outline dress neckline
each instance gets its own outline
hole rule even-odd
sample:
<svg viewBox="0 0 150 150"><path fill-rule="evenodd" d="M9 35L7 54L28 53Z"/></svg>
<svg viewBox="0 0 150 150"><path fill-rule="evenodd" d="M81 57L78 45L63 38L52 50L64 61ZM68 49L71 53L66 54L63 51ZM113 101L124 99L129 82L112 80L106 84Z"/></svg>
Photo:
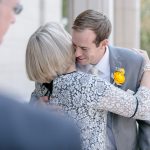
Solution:
<svg viewBox="0 0 150 150"><path fill-rule="evenodd" d="M68 73L61 74L63 75L66 75L71 74L77 72L76 70Z"/></svg>

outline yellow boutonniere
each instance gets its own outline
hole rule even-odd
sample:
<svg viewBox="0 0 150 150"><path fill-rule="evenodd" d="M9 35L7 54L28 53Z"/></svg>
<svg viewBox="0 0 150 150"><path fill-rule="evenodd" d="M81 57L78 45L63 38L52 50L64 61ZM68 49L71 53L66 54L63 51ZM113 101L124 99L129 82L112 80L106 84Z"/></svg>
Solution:
<svg viewBox="0 0 150 150"><path fill-rule="evenodd" d="M124 85L125 79L125 69L123 68L117 68L115 72L114 71L112 78L113 76L114 82L114 84L121 86L123 83Z"/></svg>

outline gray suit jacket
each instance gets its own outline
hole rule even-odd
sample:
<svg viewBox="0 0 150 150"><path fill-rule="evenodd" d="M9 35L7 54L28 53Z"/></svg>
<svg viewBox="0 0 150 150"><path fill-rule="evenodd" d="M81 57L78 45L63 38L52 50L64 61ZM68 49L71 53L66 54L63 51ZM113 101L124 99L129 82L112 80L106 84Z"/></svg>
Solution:
<svg viewBox="0 0 150 150"><path fill-rule="evenodd" d="M149 150L150 148L150 123L149 121L145 121L135 120L131 118L127 118L114 114L110 113L109 115L110 115L112 122L112 131L115 139L117 150ZM136 53L124 48L120 48L109 46L110 52L110 69L112 74L115 71L116 67L122 68L122 66L125 70L125 75L126 79L125 83L119 87L124 90L128 90L129 89L133 91L137 91L137 89L139 86L140 80L143 72L142 67L144 63L144 61L142 57ZM113 83L113 79L111 78L110 80L112 84ZM137 124L135 123L138 123L138 131L137 128Z"/></svg>

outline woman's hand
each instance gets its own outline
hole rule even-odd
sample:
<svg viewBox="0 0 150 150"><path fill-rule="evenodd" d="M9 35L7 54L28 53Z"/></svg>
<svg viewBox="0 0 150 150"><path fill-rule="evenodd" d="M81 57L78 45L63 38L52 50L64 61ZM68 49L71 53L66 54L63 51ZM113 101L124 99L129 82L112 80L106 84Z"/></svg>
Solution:
<svg viewBox="0 0 150 150"><path fill-rule="evenodd" d="M141 86L144 86L150 89L150 61L147 51L139 49L135 49L133 48L132 50L140 54L144 57L145 61L144 71L143 74L141 82Z"/></svg>
<svg viewBox="0 0 150 150"><path fill-rule="evenodd" d="M150 60L148 54L146 50L144 50L132 48L131 50L132 50L140 54L144 57L145 63L146 64L150 64Z"/></svg>
<svg viewBox="0 0 150 150"><path fill-rule="evenodd" d="M48 103L48 99L49 101L48 96L43 96L39 98L39 102L40 101L44 103Z"/></svg>

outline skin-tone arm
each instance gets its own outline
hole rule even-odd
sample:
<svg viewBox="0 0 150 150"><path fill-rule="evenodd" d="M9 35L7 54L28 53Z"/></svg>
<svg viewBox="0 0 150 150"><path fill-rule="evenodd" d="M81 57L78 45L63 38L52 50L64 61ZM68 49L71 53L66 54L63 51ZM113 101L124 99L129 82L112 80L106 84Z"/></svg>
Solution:
<svg viewBox="0 0 150 150"><path fill-rule="evenodd" d="M139 49L132 48L131 50L136 52L143 56L145 61L145 66L143 76L141 82L140 86L141 85L142 86L146 86L144 87L150 88L150 83L149 79L150 75L150 61L147 51Z"/></svg>
<svg viewBox="0 0 150 150"><path fill-rule="evenodd" d="M144 72L141 82L141 86L146 86L144 87L150 88L150 79L149 81L150 75L150 62L147 52L142 50L138 50L140 54L142 54L145 59L145 65Z"/></svg>

